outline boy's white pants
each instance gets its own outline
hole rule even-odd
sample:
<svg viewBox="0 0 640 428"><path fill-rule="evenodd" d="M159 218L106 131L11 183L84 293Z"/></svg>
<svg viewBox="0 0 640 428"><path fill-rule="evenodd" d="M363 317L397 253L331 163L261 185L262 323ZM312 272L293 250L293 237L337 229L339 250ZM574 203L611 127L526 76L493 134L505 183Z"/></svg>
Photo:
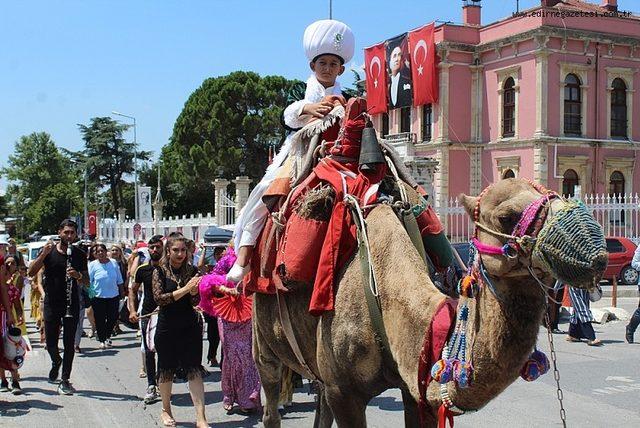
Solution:
<svg viewBox="0 0 640 428"><path fill-rule="evenodd" d="M252 191L236 222L234 233L234 245L236 252L243 246L254 246L266 222L269 212L266 206L262 200L264 194L276 177L278 168L283 164L289 153L291 144L289 136L267 169L264 176L258 184Z"/></svg>

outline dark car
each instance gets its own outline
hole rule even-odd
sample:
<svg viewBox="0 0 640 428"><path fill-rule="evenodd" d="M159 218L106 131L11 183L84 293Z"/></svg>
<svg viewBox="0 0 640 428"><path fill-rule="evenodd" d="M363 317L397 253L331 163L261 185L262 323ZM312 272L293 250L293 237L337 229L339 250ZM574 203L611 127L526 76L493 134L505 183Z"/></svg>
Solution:
<svg viewBox="0 0 640 428"><path fill-rule="evenodd" d="M203 239L205 243L211 243L209 244L220 243L228 243L232 237L233 233L232 231L222 228L214 226L209 226L205 232Z"/></svg>
<svg viewBox="0 0 640 428"><path fill-rule="evenodd" d="M608 265L602 278L606 280L611 280L615 277L621 284L630 285L638 284L639 273L630 265L637 245L627 238L621 237L606 237L606 244L608 255Z"/></svg>
<svg viewBox="0 0 640 428"><path fill-rule="evenodd" d="M459 255L462 261L465 265L467 265L469 261L469 255L470 243L468 242L463 242L459 243L453 243L452 245L453 247ZM458 267L464 269L463 265Z"/></svg>

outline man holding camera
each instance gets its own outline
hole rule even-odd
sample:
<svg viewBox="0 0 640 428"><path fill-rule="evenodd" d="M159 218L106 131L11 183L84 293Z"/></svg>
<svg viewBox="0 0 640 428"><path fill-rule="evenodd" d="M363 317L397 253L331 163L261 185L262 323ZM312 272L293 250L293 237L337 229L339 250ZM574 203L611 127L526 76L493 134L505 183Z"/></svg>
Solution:
<svg viewBox="0 0 640 428"><path fill-rule="evenodd" d="M77 239L77 225L74 221L66 219L61 223L58 230L59 238L56 243L49 241L43 248L38 256L29 267L28 276L34 276L44 265L44 306L43 315L47 349L52 361L52 367L49 373L49 381L53 383L57 380L61 365L62 369L61 381L58 387L58 394L72 395L74 390L69 380L74 356L74 343L79 314L79 285L88 285L87 256L78 248L71 245ZM62 359L59 354L58 342L61 329L63 334L64 353Z"/></svg>

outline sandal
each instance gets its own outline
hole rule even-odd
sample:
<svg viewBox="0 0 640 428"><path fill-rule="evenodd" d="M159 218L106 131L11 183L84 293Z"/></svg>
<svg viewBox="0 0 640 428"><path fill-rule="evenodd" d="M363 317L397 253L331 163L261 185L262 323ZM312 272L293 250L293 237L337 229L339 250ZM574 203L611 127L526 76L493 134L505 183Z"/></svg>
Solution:
<svg viewBox="0 0 640 428"><path fill-rule="evenodd" d="M571 342L581 342L581 340L572 336L567 336L566 341Z"/></svg>
<svg viewBox="0 0 640 428"><path fill-rule="evenodd" d="M223 409L228 412L230 412L233 408L233 404L228 403L224 403L226 404L223 404Z"/></svg>
<svg viewBox="0 0 640 428"><path fill-rule="evenodd" d="M593 339L595 340L591 340L587 341L587 345L590 346L602 346L603 344L601 340L599 339Z"/></svg>
<svg viewBox="0 0 640 428"><path fill-rule="evenodd" d="M163 426L168 427L176 427L176 422L172 415L163 408L162 411L161 415L161 419ZM164 415L167 415L167 418L164 417Z"/></svg>

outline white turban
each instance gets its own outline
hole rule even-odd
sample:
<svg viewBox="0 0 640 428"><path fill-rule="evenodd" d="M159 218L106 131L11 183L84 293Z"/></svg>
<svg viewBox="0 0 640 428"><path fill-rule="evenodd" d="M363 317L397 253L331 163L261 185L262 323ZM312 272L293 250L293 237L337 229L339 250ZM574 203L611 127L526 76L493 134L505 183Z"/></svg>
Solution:
<svg viewBox="0 0 640 428"><path fill-rule="evenodd" d="M313 23L306 28L303 39L303 44L307 58L312 61L320 55L331 54L338 56L346 63L352 59L354 53L355 39L351 29L345 24L336 20L320 20Z"/></svg>

